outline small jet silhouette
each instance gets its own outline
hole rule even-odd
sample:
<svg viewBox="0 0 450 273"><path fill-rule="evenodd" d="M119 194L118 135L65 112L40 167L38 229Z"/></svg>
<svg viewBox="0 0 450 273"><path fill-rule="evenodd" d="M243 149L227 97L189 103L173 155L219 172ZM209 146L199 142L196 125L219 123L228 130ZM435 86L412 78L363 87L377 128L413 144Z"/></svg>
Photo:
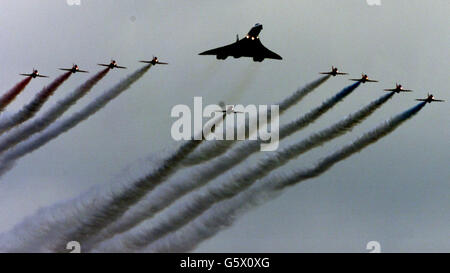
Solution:
<svg viewBox="0 0 450 273"><path fill-rule="evenodd" d="M141 60L140 62L144 63L153 64L151 65L162 64L166 65L169 63L164 62L160 62L156 56L153 56L152 60L150 61L145 61Z"/></svg>
<svg viewBox="0 0 450 273"><path fill-rule="evenodd" d="M404 92L411 92L414 90L403 89L402 85L401 84L397 84L396 82L396 88L392 89L384 89L384 91L392 91L397 93Z"/></svg>
<svg viewBox="0 0 450 273"><path fill-rule="evenodd" d="M337 67L332 66L332 68L330 72L320 72L319 74L331 75L332 76L343 75L347 75L348 73L339 72Z"/></svg>
<svg viewBox="0 0 450 273"><path fill-rule="evenodd" d="M373 80L369 79L368 75L363 73L361 78L359 79L350 79L351 81L355 81L363 83L368 82L378 82L377 80Z"/></svg>
<svg viewBox="0 0 450 273"><path fill-rule="evenodd" d="M30 74L20 74L20 75L34 78L39 77L48 78L48 76L40 75L38 71L39 70L37 70L33 68L33 72Z"/></svg>
<svg viewBox="0 0 450 273"><path fill-rule="evenodd" d="M427 97L426 99L416 99L416 101L423 101L427 103L436 102L445 102L445 100L439 100L435 99L433 95L429 93L428 92Z"/></svg>
<svg viewBox="0 0 450 273"><path fill-rule="evenodd" d="M110 69L118 68L122 69L126 69L126 67L120 66L119 66L115 60L111 60L110 64L99 64L97 65L108 67Z"/></svg>
<svg viewBox="0 0 450 273"><path fill-rule="evenodd" d="M74 73L78 72L83 73L89 73L89 72L84 70L80 70L78 65L77 64L73 64L72 68L59 68L60 70L67 71Z"/></svg>

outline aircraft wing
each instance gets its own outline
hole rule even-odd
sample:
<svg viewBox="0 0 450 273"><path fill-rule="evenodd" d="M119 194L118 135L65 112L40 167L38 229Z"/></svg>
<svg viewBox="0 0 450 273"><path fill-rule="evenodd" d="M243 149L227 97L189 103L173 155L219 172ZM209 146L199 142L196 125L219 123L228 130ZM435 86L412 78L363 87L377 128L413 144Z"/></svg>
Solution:
<svg viewBox="0 0 450 273"><path fill-rule="evenodd" d="M413 90L403 89L401 89L400 92L413 92Z"/></svg>
<svg viewBox="0 0 450 273"><path fill-rule="evenodd" d="M366 82L379 82L377 80L373 80L367 79Z"/></svg>
<svg viewBox="0 0 450 273"><path fill-rule="evenodd" d="M359 82L363 80L360 79L350 79L348 80Z"/></svg>
<svg viewBox="0 0 450 273"><path fill-rule="evenodd" d="M332 75L332 72L319 72L319 74L330 75Z"/></svg>
<svg viewBox="0 0 450 273"><path fill-rule="evenodd" d="M88 71L82 70L78 70L75 72L86 73L90 73Z"/></svg>
<svg viewBox="0 0 450 273"><path fill-rule="evenodd" d="M159 60L157 64L161 64L166 65L169 63L163 62L159 62Z"/></svg>
<svg viewBox="0 0 450 273"><path fill-rule="evenodd" d="M445 102L445 100L442 100L434 99L431 101L440 102Z"/></svg>
<svg viewBox="0 0 450 273"><path fill-rule="evenodd" d="M33 75L31 74L19 74L19 75L31 77Z"/></svg>
<svg viewBox="0 0 450 273"><path fill-rule="evenodd" d="M335 73L338 75L348 75L348 73L340 72Z"/></svg>
<svg viewBox="0 0 450 273"><path fill-rule="evenodd" d="M121 66L116 66L116 68L125 69L127 69L127 67Z"/></svg>
<svg viewBox="0 0 450 273"><path fill-rule="evenodd" d="M39 77L48 78L48 76L42 75L36 75L36 77Z"/></svg>
<svg viewBox="0 0 450 273"><path fill-rule="evenodd" d="M416 101L427 101L427 99L416 99Z"/></svg>
<svg viewBox="0 0 450 273"><path fill-rule="evenodd" d="M109 64L99 64L97 65L102 66L109 67Z"/></svg>
<svg viewBox="0 0 450 273"><path fill-rule="evenodd" d="M384 91L397 91L397 89L384 89Z"/></svg>
<svg viewBox="0 0 450 273"><path fill-rule="evenodd" d="M71 73L72 69L60 68L59 68L59 70L66 71L70 71Z"/></svg>

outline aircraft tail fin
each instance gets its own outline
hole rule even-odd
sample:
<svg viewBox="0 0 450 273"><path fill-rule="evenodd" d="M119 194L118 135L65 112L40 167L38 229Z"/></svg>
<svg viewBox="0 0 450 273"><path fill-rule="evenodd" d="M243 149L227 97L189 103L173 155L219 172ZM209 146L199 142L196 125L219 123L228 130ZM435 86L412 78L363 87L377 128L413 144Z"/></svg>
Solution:
<svg viewBox="0 0 450 273"><path fill-rule="evenodd" d="M236 38L236 42L238 42L239 41L239 37L237 33Z"/></svg>

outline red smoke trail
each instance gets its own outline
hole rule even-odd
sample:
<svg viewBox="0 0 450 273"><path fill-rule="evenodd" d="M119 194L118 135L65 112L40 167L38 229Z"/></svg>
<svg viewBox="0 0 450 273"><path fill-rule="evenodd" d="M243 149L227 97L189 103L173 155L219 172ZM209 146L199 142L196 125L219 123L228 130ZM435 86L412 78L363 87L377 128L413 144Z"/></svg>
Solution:
<svg viewBox="0 0 450 273"><path fill-rule="evenodd" d="M30 82L32 78L31 77L27 77L17 84L0 98L0 111L4 110L4 108L10 104L16 97L19 93L25 89L25 88Z"/></svg>
<svg viewBox="0 0 450 273"><path fill-rule="evenodd" d="M23 107L19 112L15 113L12 117L6 118L0 121L0 134L1 134L33 117L40 109L50 96L55 92L57 88L69 78L72 72L66 72L57 78L47 86L42 89L38 94L36 94L32 101Z"/></svg>

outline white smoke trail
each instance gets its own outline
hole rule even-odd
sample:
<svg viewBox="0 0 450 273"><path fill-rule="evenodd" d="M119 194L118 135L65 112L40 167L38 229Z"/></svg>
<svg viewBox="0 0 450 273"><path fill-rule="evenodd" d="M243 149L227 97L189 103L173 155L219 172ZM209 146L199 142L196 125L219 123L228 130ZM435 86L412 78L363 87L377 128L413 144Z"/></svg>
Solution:
<svg viewBox="0 0 450 273"><path fill-rule="evenodd" d="M369 116L377 109L393 97L394 91L372 102L358 111L348 116L339 122L317 133L313 134L304 140L292 145L272 154L254 166L247 168L242 172L232 173L222 180L226 182L219 186L210 185L203 191L195 193L187 197L188 199L170 216L166 217L162 216L161 223L154 223L152 227L148 231L144 232L142 228L138 227L137 237L132 231L123 235L117 235L114 240L122 241L124 243L116 243L120 246L125 245L132 250L146 245L149 243L148 239L155 240L181 227L208 209L214 204L232 196L252 185L254 181L265 176L273 170L285 164L296 157L322 144L346 133ZM141 213L147 216L166 207L168 202L161 199L161 193L155 193L155 196L150 195L147 200L146 206L141 206ZM173 189L186 188L189 183L198 179L186 180L176 184L165 184L168 188ZM171 195L173 202L181 196ZM136 215L131 214L128 218L135 221ZM129 223L130 219L123 218L123 223ZM168 190L169 194L174 192L174 190ZM105 231L112 231L108 227ZM145 220L140 214L141 220ZM108 241L104 244L108 245Z"/></svg>
<svg viewBox="0 0 450 273"><path fill-rule="evenodd" d="M39 111L46 101L51 97L61 84L65 82L71 75L71 72L66 72L54 80L47 86L43 88L40 92L36 94L32 101L26 105L18 112L9 118L0 120L0 135L7 131L14 127L19 125L31 118Z"/></svg>
<svg viewBox="0 0 450 273"><path fill-rule="evenodd" d="M393 131L404 122L415 115L427 104L423 102L383 123L374 129L364 134L353 142L343 147L337 151L319 161L315 166L309 169L293 171L290 175L274 175L266 177L248 189L233 197L217 204L188 225L165 237L160 239L150 246L149 250L157 252L178 252L191 250L204 240L211 237L224 228L232 224L239 214L276 196L284 189L308 179L319 176L337 163L360 151L366 147L376 142Z"/></svg>
<svg viewBox="0 0 450 273"><path fill-rule="evenodd" d="M108 72L110 68L107 68L97 73L76 89L73 92L63 99L59 101L51 108L41 116L28 123L21 126L12 131L2 139L0 139L0 154L6 150L14 146L18 143L26 139L32 135L46 128L57 119L73 105L93 88Z"/></svg>
<svg viewBox="0 0 450 273"><path fill-rule="evenodd" d="M228 150L236 141L209 141L201 146L194 152L187 157L182 163L187 166L199 164L209 160L222 154ZM311 92L317 88L330 78L330 76L324 76L314 81L299 89L291 95L280 102L276 104L279 105L279 114L281 114L300 101L307 95ZM248 132L248 124L246 123L247 127L245 131Z"/></svg>

